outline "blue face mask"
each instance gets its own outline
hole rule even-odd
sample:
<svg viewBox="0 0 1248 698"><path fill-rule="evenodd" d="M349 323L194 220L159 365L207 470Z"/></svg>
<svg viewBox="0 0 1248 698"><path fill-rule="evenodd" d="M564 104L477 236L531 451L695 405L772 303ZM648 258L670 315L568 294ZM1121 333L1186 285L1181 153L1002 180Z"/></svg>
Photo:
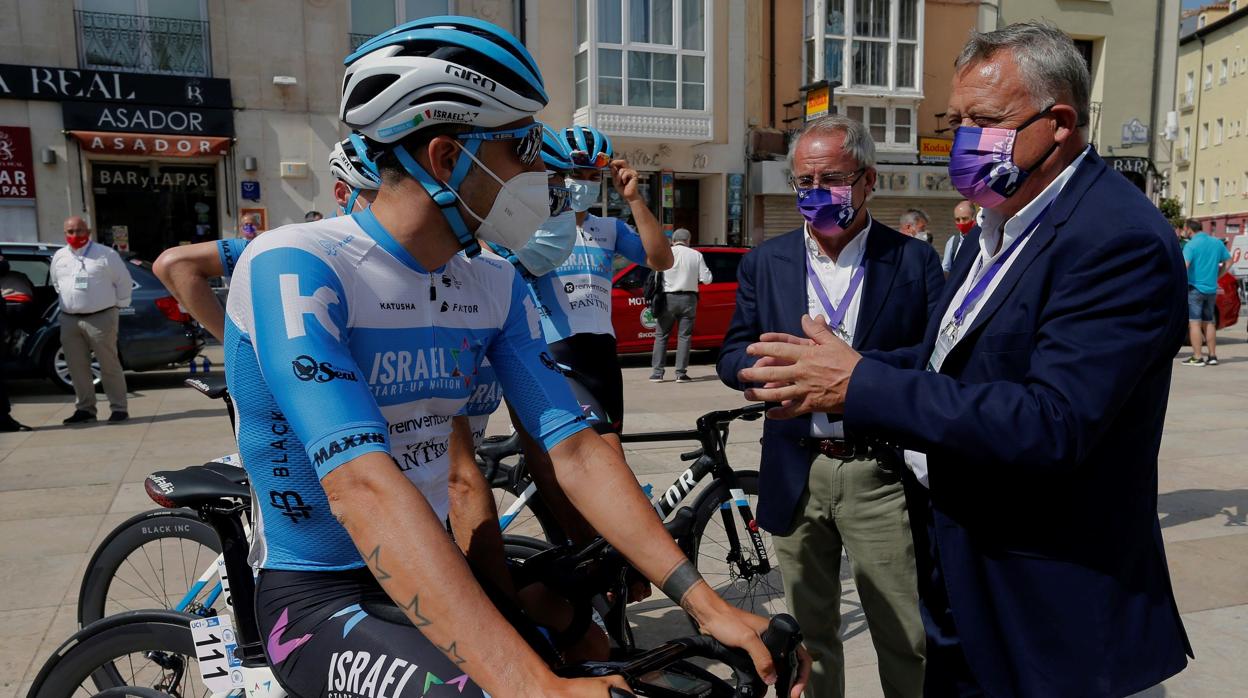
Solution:
<svg viewBox="0 0 1248 698"><path fill-rule="evenodd" d="M570 204L575 212L584 212L599 202L601 193L601 182L575 179L569 177L564 182L570 193Z"/></svg>
<svg viewBox="0 0 1248 698"><path fill-rule="evenodd" d="M543 276L560 266L570 255L577 240L577 229L575 215L571 210L549 218L537 229L533 237L522 247L514 252L517 259L531 275L538 277Z"/></svg>

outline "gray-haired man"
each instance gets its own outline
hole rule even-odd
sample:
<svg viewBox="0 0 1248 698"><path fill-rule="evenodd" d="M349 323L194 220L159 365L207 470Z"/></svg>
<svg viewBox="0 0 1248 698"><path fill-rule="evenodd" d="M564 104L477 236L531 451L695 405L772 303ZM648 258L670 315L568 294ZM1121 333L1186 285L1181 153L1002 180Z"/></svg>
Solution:
<svg viewBox="0 0 1248 698"><path fill-rule="evenodd" d="M656 332L652 355L652 382L663 381L666 351L671 330L678 323L678 341L676 361L676 383L691 383L687 370L698 300L698 285L712 282L712 275L704 260L703 255L689 246L691 235L687 229L682 228L674 231L671 238L674 263L671 268L663 272L663 292L665 299L657 318Z"/></svg>
<svg viewBox="0 0 1248 698"><path fill-rule="evenodd" d="M763 434L757 521L773 534L787 599L815 659L807 697L830 698L844 696L844 658L840 634L841 550L848 551L855 583L879 659L879 677L887 698L918 697L922 692L924 665L923 629L919 611L914 550L901 480L903 467L897 450L847 431L838 417L820 414L789 420L766 419ZM752 387L737 378L738 371L755 364L746 347L768 333L799 333L802 316L822 317L821 324L860 350L888 350L918 344L945 282L933 247L893 230L871 216L866 205L876 180L874 143L864 125L838 114L812 121L792 143L790 166L798 207L807 222L804 227L767 241L744 257L738 269L738 290L733 320L725 339L717 368L722 381L737 390Z"/></svg>
<svg viewBox="0 0 1248 698"><path fill-rule="evenodd" d="M930 244L932 243L932 236L927 230L929 222L927 214L923 211L919 209L909 209L901 215L899 222L899 231L906 235L913 237Z"/></svg>

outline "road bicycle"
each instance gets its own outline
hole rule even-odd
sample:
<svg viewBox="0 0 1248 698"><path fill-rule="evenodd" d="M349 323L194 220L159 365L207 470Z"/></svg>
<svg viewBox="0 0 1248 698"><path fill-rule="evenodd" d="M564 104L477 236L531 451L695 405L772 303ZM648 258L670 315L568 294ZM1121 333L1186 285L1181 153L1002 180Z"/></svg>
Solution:
<svg viewBox="0 0 1248 698"><path fill-rule="evenodd" d="M735 471L727 461L726 446L731 422L758 420L765 408L759 404L732 410L709 412L698 419L696 429L624 435L626 443L696 440L701 447L680 457L694 463L651 500L659 516L666 521L706 478L711 478L693 500L694 528L681 547L714 589L733 605L764 615L788 611L769 533L758 528L754 519L758 489L757 471ZM222 588L219 579L222 562L216 534L195 512L184 509L157 509L135 515L112 531L92 555L80 587L78 613L80 628L110 614L142 608L168 608L209 618L220 609ZM521 533L555 542L566 541L554 516L547 510L524 464L517 436L487 439L477 451L478 464L496 494L501 526L505 533ZM189 379L186 383L210 398L223 400L233 425L234 409L223 380ZM205 465L244 485L247 479L236 454ZM648 497L653 487L645 485Z"/></svg>
<svg viewBox="0 0 1248 698"><path fill-rule="evenodd" d="M98 620L77 632L47 660L33 683L27 698L67 698L94 695L120 687L144 687L179 698L196 696L278 698L284 695L268 669L254 611L255 580L247 561L248 540L244 520L250 494L246 485L212 467L194 466L183 470L153 473L144 483L149 496L164 507L190 509L217 534L222 552L222 595L226 608L218 615L207 617L167 609L130 611ZM754 673L748 656L703 635L667 641L652 651L629 651L608 661L560 666L556 671L565 676L621 675L637 695L675 698L680 696L749 697L765 695L766 687ZM552 548L519 562L518 584L525 585L525 576L556 589L562 584L585 590L596 573L625 584L621 571L628 564L601 538L579 550ZM789 616L775 616L763 638L779 669L781 695L786 695L796 667L800 631ZM727 680L687 660L697 657L720 661L733 672ZM686 533L692 514L687 511L669 523L669 532Z"/></svg>

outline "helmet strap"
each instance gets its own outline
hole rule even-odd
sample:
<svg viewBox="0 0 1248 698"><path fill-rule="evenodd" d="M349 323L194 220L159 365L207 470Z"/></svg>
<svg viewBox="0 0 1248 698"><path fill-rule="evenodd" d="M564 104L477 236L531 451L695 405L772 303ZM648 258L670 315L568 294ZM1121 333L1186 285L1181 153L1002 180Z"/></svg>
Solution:
<svg viewBox="0 0 1248 698"><path fill-rule="evenodd" d="M351 132L348 137L349 141L353 144L356 154L360 161L368 172L374 176L380 182L381 177L379 170L374 161L369 155L367 146L362 137L357 133Z"/></svg>
<svg viewBox="0 0 1248 698"><path fill-rule="evenodd" d="M479 243L468 228L458 207L459 199L454 187L459 187L468 171L468 166L464 166L464 151L459 152L450 183L442 183L435 178L410 155L404 146L398 144L393 150L396 157L408 173L423 187L440 210L456 237L457 241L469 258L479 254L481 250Z"/></svg>
<svg viewBox="0 0 1248 698"><path fill-rule="evenodd" d="M352 192L345 207L345 213L349 214L355 212L355 204L361 192L359 188L352 187Z"/></svg>

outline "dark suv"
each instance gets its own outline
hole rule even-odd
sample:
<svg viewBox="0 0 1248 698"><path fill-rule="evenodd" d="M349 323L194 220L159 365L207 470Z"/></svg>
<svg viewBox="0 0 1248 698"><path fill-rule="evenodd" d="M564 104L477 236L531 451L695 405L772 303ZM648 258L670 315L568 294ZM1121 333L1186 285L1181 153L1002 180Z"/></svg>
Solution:
<svg viewBox="0 0 1248 698"><path fill-rule="evenodd" d="M72 391L67 365L60 345L59 304L50 280L50 261L60 244L0 242L0 253L9 263L12 272L25 274L33 288L32 301L20 303L6 303L8 332L2 339L8 346L6 372L10 378L45 376L63 390ZM129 270L133 284L132 305L120 311L118 346L122 367L132 371L144 371L164 368L189 361L198 355L204 344L203 333L152 272L150 263L131 257ZM98 366L92 365L98 382Z"/></svg>

